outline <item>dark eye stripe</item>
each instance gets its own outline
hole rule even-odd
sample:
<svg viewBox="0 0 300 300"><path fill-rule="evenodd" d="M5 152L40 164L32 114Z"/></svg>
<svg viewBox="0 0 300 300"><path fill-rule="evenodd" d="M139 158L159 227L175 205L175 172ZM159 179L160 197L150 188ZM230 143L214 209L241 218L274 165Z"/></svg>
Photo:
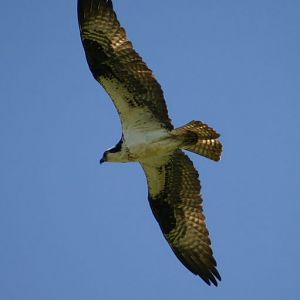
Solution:
<svg viewBox="0 0 300 300"><path fill-rule="evenodd" d="M115 153L121 151L121 149L123 142L122 137L118 143L117 143L115 147L107 151L110 153Z"/></svg>

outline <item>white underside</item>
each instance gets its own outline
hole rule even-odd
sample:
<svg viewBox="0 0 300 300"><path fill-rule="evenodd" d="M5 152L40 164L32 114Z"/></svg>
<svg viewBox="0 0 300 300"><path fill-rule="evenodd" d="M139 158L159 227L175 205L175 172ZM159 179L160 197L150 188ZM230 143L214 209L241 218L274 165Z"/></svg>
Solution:
<svg viewBox="0 0 300 300"><path fill-rule="evenodd" d="M162 156L169 155L179 147L179 142L167 131L161 128L161 130L142 132L138 131L134 131L130 132L127 136L128 137L124 136L125 140L125 145L134 159L141 162L147 162L150 158L152 161L154 156Z"/></svg>
<svg viewBox="0 0 300 300"><path fill-rule="evenodd" d="M123 162L130 161L138 161L144 163L146 163L149 158L153 160L153 156L166 156L174 152L179 147L180 143L168 130L163 128L162 124L156 119L154 117L147 107L137 106L138 107L129 106L130 99L135 97L130 92L115 79L111 79L101 78L101 83L105 88L108 93L113 100L116 107L119 113L122 125L124 142L123 144L122 151L109 155L109 161Z"/></svg>
<svg viewBox="0 0 300 300"><path fill-rule="evenodd" d="M160 166L163 162L165 157L167 161L167 157L180 147L180 142L169 132L163 129L159 131L146 132L136 131L127 132L127 135L124 134L124 138L122 146L121 151L110 153L108 153L107 157L107 161L114 162L126 162L135 161L139 162L143 164L155 165Z"/></svg>

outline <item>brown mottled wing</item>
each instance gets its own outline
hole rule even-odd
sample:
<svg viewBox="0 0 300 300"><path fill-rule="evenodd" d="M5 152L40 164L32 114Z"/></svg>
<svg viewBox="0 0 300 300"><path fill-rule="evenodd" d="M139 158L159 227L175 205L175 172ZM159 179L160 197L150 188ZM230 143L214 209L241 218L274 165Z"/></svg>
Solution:
<svg viewBox="0 0 300 300"><path fill-rule="evenodd" d="M198 178L198 173L194 167L192 161L180 150L170 157L161 158L161 163L157 159L152 165L144 164L142 166L146 175L148 183L150 205L154 215L160 226L165 238L178 258L190 271L199 276L208 284L212 283L217 286L217 279L222 280L216 268L216 264L211 247L211 243L206 225L202 207L202 201L200 191L201 187Z"/></svg>
<svg viewBox="0 0 300 300"><path fill-rule="evenodd" d="M160 85L156 80L151 71L133 48L131 43L127 38L125 30L120 26L110 0L78 0L78 17L81 37L87 60L90 69L94 77L105 89L112 99L120 115L124 133L132 128L149 128L152 130L159 128L174 129L169 118L162 90Z"/></svg>

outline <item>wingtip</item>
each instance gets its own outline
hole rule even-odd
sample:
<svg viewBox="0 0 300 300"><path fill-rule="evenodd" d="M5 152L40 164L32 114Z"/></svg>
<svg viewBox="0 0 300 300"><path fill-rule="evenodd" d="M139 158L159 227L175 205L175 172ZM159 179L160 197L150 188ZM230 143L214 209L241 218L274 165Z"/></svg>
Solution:
<svg viewBox="0 0 300 300"><path fill-rule="evenodd" d="M219 282L222 280L220 275L216 268L214 268L204 274L199 273L197 274L207 285L211 286L212 283L215 287L218 287Z"/></svg>
<svg viewBox="0 0 300 300"><path fill-rule="evenodd" d="M113 5L112 0L78 0L77 3L77 12L79 21L82 21L84 18L85 13L90 14L94 11L98 11L100 9L106 8L113 9Z"/></svg>
<svg viewBox="0 0 300 300"><path fill-rule="evenodd" d="M211 286L212 283L215 287L218 287L218 282L217 279L219 280L220 281L221 281L221 277L220 279L218 278L216 279L214 276L212 276L208 278L204 277L200 275L198 275L207 285Z"/></svg>

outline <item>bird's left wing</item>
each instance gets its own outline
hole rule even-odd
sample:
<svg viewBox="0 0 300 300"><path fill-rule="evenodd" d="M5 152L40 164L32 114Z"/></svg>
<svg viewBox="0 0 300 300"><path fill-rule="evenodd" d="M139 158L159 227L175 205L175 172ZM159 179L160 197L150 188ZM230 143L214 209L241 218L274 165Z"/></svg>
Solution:
<svg viewBox="0 0 300 300"><path fill-rule="evenodd" d="M181 150L177 150L173 155L169 156L154 158L142 164L148 183L149 200L152 211L159 224L164 236L177 257L190 271L199 276L208 284L212 283L217 286L217 279L222 280L216 268L216 264L211 247L211 243L206 225L202 207L202 200L200 192L201 187L198 178L198 173L194 167L192 162Z"/></svg>
<svg viewBox="0 0 300 300"><path fill-rule="evenodd" d="M169 130L173 129L167 110L162 90L160 85L155 78L152 72L133 48L132 44L128 39L125 31L117 19L111 0L78 0L78 17L81 37L89 67L94 77L104 88L111 97L120 116L124 134L132 128L149 128L152 130L164 128Z"/></svg>

